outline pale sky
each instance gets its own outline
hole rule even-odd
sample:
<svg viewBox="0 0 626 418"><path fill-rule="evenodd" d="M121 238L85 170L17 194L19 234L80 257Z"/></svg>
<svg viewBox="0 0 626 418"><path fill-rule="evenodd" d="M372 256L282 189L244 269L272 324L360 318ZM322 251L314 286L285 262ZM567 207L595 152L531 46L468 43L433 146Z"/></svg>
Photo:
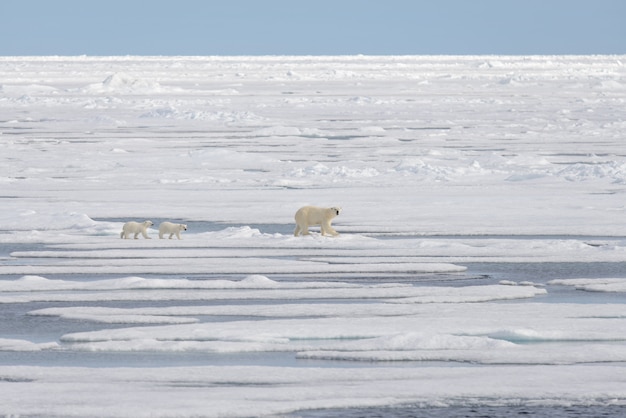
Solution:
<svg viewBox="0 0 626 418"><path fill-rule="evenodd" d="M626 54L626 0L276 0L0 0L0 55L336 55L355 54L378 55L503 54L512 55L547 54Z"/></svg>

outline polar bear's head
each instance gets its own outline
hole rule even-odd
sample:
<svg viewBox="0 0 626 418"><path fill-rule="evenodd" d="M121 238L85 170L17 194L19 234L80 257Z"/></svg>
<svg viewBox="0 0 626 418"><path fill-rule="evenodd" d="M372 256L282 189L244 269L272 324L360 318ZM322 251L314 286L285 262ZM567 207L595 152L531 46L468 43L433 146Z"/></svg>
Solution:
<svg viewBox="0 0 626 418"><path fill-rule="evenodd" d="M146 228L149 227L153 226L153 222L149 220L147 220L143 222L143 224Z"/></svg>
<svg viewBox="0 0 626 418"><path fill-rule="evenodd" d="M342 209L339 207L334 207L330 208L330 209L333 214L333 216L338 216L340 212Z"/></svg>
<svg viewBox="0 0 626 418"><path fill-rule="evenodd" d="M181 230L182 230L186 231L187 229L187 225L185 224L180 224L179 226Z"/></svg>

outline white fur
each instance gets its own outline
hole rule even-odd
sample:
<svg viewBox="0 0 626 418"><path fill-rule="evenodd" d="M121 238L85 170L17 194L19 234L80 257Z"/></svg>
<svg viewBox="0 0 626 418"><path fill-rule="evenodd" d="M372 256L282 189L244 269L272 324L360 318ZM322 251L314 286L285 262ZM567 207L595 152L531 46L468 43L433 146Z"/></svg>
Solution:
<svg viewBox="0 0 626 418"><path fill-rule="evenodd" d="M311 226L320 225L321 229L321 235L325 235L329 234L334 236L339 234L331 227L331 222L339 213L342 209L339 207L333 207L327 208L312 206L304 206L296 212L295 217L296 227L294 231L294 236L309 234L308 227Z"/></svg>
<svg viewBox="0 0 626 418"><path fill-rule="evenodd" d="M173 235L176 235L179 240L181 239L180 232L187 229L187 224L177 224L165 221L160 224L159 229L159 238L162 239L164 235L169 234L169 239L172 239Z"/></svg>
<svg viewBox="0 0 626 418"><path fill-rule="evenodd" d="M134 239L138 239L138 235L141 233L145 239L150 239L147 234L147 229L154 224L151 221L147 220L142 223L131 221L124 224L123 229L120 235L120 238L127 239L129 238L131 234L134 234Z"/></svg>

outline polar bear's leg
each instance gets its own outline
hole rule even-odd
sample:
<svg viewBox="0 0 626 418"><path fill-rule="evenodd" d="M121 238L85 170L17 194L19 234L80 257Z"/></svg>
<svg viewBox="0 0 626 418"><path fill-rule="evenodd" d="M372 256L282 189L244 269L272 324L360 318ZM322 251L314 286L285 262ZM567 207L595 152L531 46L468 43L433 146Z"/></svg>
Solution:
<svg viewBox="0 0 626 418"><path fill-rule="evenodd" d="M301 224L297 223L294 232L294 236L305 235L309 235L308 228L308 224Z"/></svg>
<svg viewBox="0 0 626 418"><path fill-rule="evenodd" d="M145 227L141 232L141 233L145 239L150 239L150 238L147 234Z"/></svg>
<svg viewBox="0 0 626 418"><path fill-rule="evenodd" d="M138 239L138 236L140 232L136 232L134 235L134 239Z"/></svg>
<svg viewBox="0 0 626 418"><path fill-rule="evenodd" d="M305 235L309 235L308 226L308 224L296 224L296 227L294 231L294 236Z"/></svg>
<svg viewBox="0 0 626 418"><path fill-rule="evenodd" d="M172 232L171 234L170 232L169 239L172 239L174 235L174 232Z"/></svg>
<svg viewBox="0 0 626 418"><path fill-rule="evenodd" d="M338 233L331 227L330 222L329 223L328 221L321 224L321 229L322 235L327 235L325 234L334 235L338 235Z"/></svg>
<svg viewBox="0 0 626 418"><path fill-rule="evenodd" d="M125 233L123 230L120 234L120 238L123 239L125 238Z"/></svg>
<svg viewBox="0 0 626 418"><path fill-rule="evenodd" d="M163 239L163 232L161 231L159 231L159 238L162 239Z"/></svg>

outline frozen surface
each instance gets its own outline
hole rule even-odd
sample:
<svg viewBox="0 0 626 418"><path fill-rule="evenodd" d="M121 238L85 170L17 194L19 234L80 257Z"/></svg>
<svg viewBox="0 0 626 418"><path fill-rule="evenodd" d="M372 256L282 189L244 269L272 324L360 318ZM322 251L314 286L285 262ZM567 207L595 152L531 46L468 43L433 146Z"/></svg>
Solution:
<svg viewBox="0 0 626 418"><path fill-rule="evenodd" d="M407 404L443 407L450 405L626 405L626 312L623 296L626 291L626 154L622 145L626 128L626 56L476 57L354 57L0 57L0 313L0 414L29 416L238 416L290 414L298 410ZM343 207L333 226L341 235L293 237L293 213L305 204ZM152 219L151 239L120 240L124 221ZM158 239L158 224L165 220L189 224L181 240Z"/></svg>

